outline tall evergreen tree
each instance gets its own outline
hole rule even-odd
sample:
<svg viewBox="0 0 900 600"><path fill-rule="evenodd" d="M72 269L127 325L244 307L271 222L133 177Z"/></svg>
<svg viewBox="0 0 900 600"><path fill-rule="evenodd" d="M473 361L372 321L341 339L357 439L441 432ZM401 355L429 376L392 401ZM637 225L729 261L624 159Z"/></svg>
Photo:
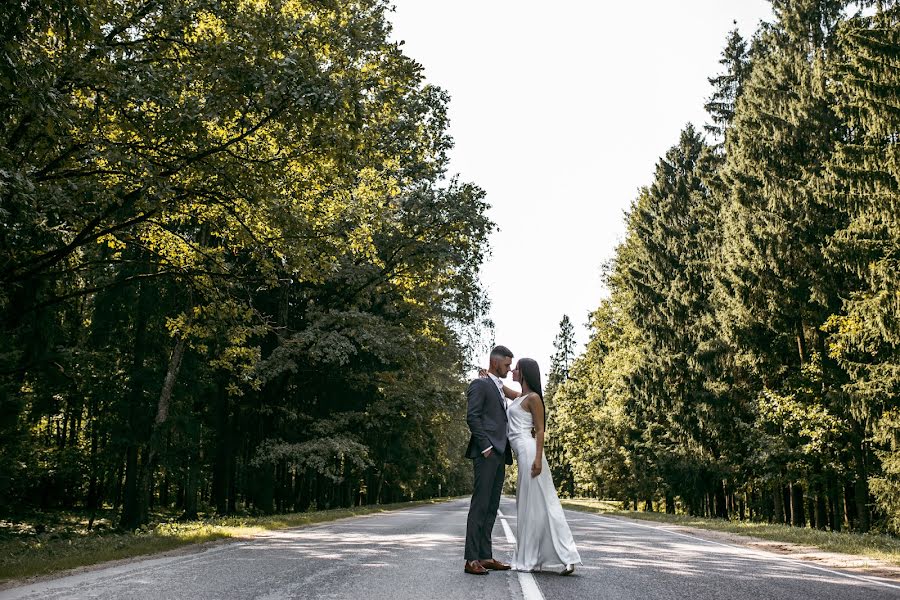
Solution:
<svg viewBox="0 0 900 600"><path fill-rule="evenodd" d="M559 324L559 331L553 343L554 352L551 361L547 387L549 389L557 386L568 379L571 366L575 356L575 347L574 328L568 315L564 315Z"/></svg>
<svg viewBox="0 0 900 600"><path fill-rule="evenodd" d="M733 122L735 105L743 90L744 83L749 74L751 61L747 45L736 26L728 35L726 45L722 52L719 63L724 67L724 72L708 79L709 83L713 88L713 93L704 107L710 117L711 123L705 125L704 129L720 144L724 142L726 132Z"/></svg>
<svg viewBox="0 0 900 600"><path fill-rule="evenodd" d="M900 149L900 9L897 2L879 2L874 16L857 16L844 23L837 34L838 46L833 64L837 101L836 109L846 127L845 138L839 142L830 165L831 183L829 197L835 207L848 213L849 221L844 228L836 232L830 244L829 258L836 268L850 271L856 283L842 306L842 310L829 321L829 351L849 373L851 379L845 388L851 398L851 407L865 433L876 445L876 456L859 452L880 510L895 530L900 530L900 168L894 159Z"/></svg>
<svg viewBox="0 0 900 600"><path fill-rule="evenodd" d="M900 350L898 298L900 263L900 176L896 168L900 55L900 10L896 1L855 3L875 10L849 18L842 16L849 1L773 0L776 21L759 28L748 54L734 32L725 53L736 68L711 82L717 86L710 109L714 135L725 136L724 145L711 152L690 129L660 162L652 185L642 191L627 218L627 239L617 249L607 278L611 294L593 315L591 340L554 396L577 493L604 494L649 509L664 497L667 510L749 518L820 528L868 530L878 516L895 532L900 528ZM739 63L746 68L741 79L734 77Z"/></svg>
<svg viewBox="0 0 900 600"><path fill-rule="evenodd" d="M826 73L826 63L845 2L804 0L774 0L776 22L763 33L760 47L766 50L755 56L751 75L738 102L731 133L727 141L723 178L729 194L723 209L724 235L721 288L725 306L721 315L725 337L738 351L739 361L750 365L761 385L758 401L758 431L768 438L756 445L777 457L764 461L767 472L757 474L773 489L777 512L796 526L806 522L804 493L827 477L836 458L832 446L836 433L827 427L820 431L812 421L807 429L824 438L815 456L804 451L806 439L784 446L786 423L772 417L786 410L846 417L849 425L839 434L851 438L850 448L862 454L864 441L847 410L841 387L845 375L826 355L822 323L840 307L840 292L845 284L830 266L822 250L828 238L846 222L842 213L823 201L817 192L825 182L824 167L832 152L840 124L832 108L833 101ZM864 489L859 494L861 528L866 528ZM864 471L865 458L857 456L857 468ZM786 494L788 499L782 510L780 498Z"/></svg>
<svg viewBox="0 0 900 600"><path fill-rule="evenodd" d="M634 442L641 428L634 420L634 412L628 409L632 399L629 383L631 374L639 363L642 352L638 332L623 309L627 295L613 288L611 297L603 301L591 317L592 335L584 353L573 361L570 371L571 376L555 390L554 435L558 436L564 448L566 465L571 471L575 494L632 501L647 484L647 471Z"/></svg>
<svg viewBox="0 0 900 600"><path fill-rule="evenodd" d="M559 324L559 331L554 341L554 352L552 357L544 396L548 411L548 426L565 419L566 407L556 401L556 393L560 386L568 380L572 363L575 357L575 347L574 328L567 314L563 316ZM562 436L563 431L553 427L548 427L548 434L545 445L547 458L554 481L559 489L564 490L570 497L575 495L575 484L572 473L571 458L566 452L567 445Z"/></svg>
<svg viewBox="0 0 900 600"><path fill-rule="evenodd" d="M631 318L645 337L649 352L634 375L633 385L647 422L657 424L646 431L659 431L660 438L647 441L661 449L655 464L660 477L672 486L672 491L690 500L692 511L707 510L724 517L727 510L725 476L731 448L741 447L730 434L725 435L733 406L716 386L705 383L715 379L717 336L713 306L713 272L719 240L717 200L706 186L709 149L690 124L682 133L678 144L659 162L653 184L642 193L628 218L633 250L619 266L614 281L633 297ZM692 473L689 477L683 471L686 465ZM707 500L711 493L716 502Z"/></svg>

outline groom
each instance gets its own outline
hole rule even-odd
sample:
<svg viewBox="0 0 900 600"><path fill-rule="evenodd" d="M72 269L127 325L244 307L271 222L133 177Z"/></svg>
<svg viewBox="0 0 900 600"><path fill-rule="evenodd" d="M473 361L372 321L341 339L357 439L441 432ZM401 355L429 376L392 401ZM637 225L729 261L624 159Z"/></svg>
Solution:
<svg viewBox="0 0 900 600"><path fill-rule="evenodd" d="M508 443L506 405L501 381L509 372L513 356L512 352L504 346L497 346L491 351L488 377L476 379L469 385L467 392L467 423L472 434L465 455L474 461L474 487L468 515L465 548L465 573L484 575L490 570L507 570L511 567L493 559L492 552L491 536L499 506L505 471L505 465L512 464L512 453Z"/></svg>

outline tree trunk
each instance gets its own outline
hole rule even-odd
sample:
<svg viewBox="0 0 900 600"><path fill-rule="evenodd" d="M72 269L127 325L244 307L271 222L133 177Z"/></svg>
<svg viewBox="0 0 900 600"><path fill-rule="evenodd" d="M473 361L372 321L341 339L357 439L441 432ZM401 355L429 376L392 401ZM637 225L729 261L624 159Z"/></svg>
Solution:
<svg viewBox="0 0 900 600"><path fill-rule="evenodd" d="M275 464L265 463L256 469L256 492L254 500L254 505L257 509L266 514L272 514L274 510ZM321 509L323 503L319 502L316 508Z"/></svg>
<svg viewBox="0 0 900 600"><path fill-rule="evenodd" d="M126 449L124 481L122 492L122 512L120 518L120 527L127 530L132 530L141 524L137 497L138 469L138 453L144 434L140 416L144 397L144 366L146 350L146 337L149 294L146 284L138 282L136 291L137 297L131 371L130 375L127 410L128 418L128 441Z"/></svg>
<svg viewBox="0 0 900 600"><path fill-rule="evenodd" d="M386 463L382 463L381 467L378 472L378 481L376 489L376 504L382 504L382 496L384 480L384 471L386 467Z"/></svg>
<svg viewBox="0 0 900 600"><path fill-rule="evenodd" d="M140 479L137 488L137 524L143 524L147 522L152 478L157 458L162 448L165 437L165 428L168 417L171 399L175 383L181 364L185 347L185 338L184 334L179 334L169 360L167 371L157 405L157 412L150 440L146 450L145 459L142 466Z"/></svg>
<svg viewBox="0 0 900 600"><path fill-rule="evenodd" d="M841 531L842 529L844 518L843 503L841 489L837 482L835 477L832 475L829 482L829 492L828 497L830 508L829 510L831 518L829 522L829 526L832 531Z"/></svg>
<svg viewBox="0 0 900 600"><path fill-rule="evenodd" d="M196 520L198 517L198 488L197 484L198 474L198 465L190 465L184 492L184 508L182 518L188 520Z"/></svg>
<svg viewBox="0 0 900 600"><path fill-rule="evenodd" d="M92 530L93 524L98 506L98 461L97 456L98 452L99 436L97 430L96 415L96 398L92 395L88 408L88 422L90 425L90 446L89 469L90 474L87 498L87 507L89 514L88 531Z"/></svg>
<svg viewBox="0 0 900 600"><path fill-rule="evenodd" d="M796 323L796 334L799 360L801 365L806 365L808 353L804 332L802 320L798 320Z"/></svg>
<svg viewBox="0 0 900 600"><path fill-rule="evenodd" d="M805 496L805 512L808 518L809 528L817 528L817 518L819 517L818 510L819 495L808 493Z"/></svg>
<svg viewBox="0 0 900 600"><path fill-rule="evenodd" d="M801 484L793 482L789 484L790 493L791 515L791 525L795 527L805 527L806 523L803 499L803 489Z"/></svg>
<svg viewBox="0 0 900 600"><path fill-rule="evenodd" d="M232 452L229 458L229 475L228 498L227 506L228 514L235 514L237 511L237 457L233 451Z"/></svg>
<svg viewBox="0 0 900 600"><path fill-rule="evenodd" d="M868 479L869 475L868 452L866 442L866 425L852 418L850 422L856 439L852 446L854 472L855 478L853 494L856 511L856 530L864 533L869 531L871 524L869 502L869 492Z"/></svg>
<svg viewBox="0 0 900 600"><path fill-rule="evenodd" d="M849 530L856 530L857 524L857 514L855 504L855 488L853 483L847 483L844 487L844 503L843 507L844 517L844 522Z"/></svg>
<svg viewBox="0 0 900 600"><path fill-rule="evenodd" d="M815 512L816 512L815 523L816 528L823 530L828 529L828 496L825 492L824 486L820 485L816 495Z"/></svg>
<svg viewBox="0 0 900 600"><path fill-rule="evenodd" d="M120 527L126 530L132 530L141 524L138 515L137 487L138 479L138 444L130 442L126 450L124 481L122 493L122 512L120 520Z"/></svg>
<svg viewBox="0 0 900 600"><path fill-rule="evenodd" d="M786 485L782 485L781 491L785 514L785 520L782 524L789 525L793 522L792 507L792 493L790 484Z"/></svg>
<svg viewBox="0 0 900 600"><path fill-rule="evenodd" d="M165 468L164 473L163 480L160 485L159 492L159 505L163 508L168 508L170 504L170 488L171 484L170 473L170 469Z"/></svg>
<svg viewBox="0 0 900 600"><path fill-rule="evenodd" d="M187 457L186 469L184 487L183 510L180 520L196 520L198 517L198 475L200 467L200 456L195 456L195 452L190 452ZM196 447L199 454L200 444L199 439L195 441Z"/></svg>
<svg viewBox="0 0 900 600"><path fill-rule="evenodd" d="M864 533L869 531L870 527L870 515L868 503L869 490L868 487L868 482L866 478L858 477L854 485L855 501L857 512L857 530Z"/></svg>
<svg viewBox="0 0 900 600"><path fill-rule="evenodd" d="M121 461L116 470L113 497L113 510L117 512L123 503L123 492L124 484L123 480L124 476L125 466Z"/></svg>
<svg viewBox="0 0 900 600"><path fill-rule="evenodd" d="M215 425L216 431L215 460L213 468L212 487L213 501L217 514L222 515L228 514L228 497L230 469L229 462L232 453L231 444L229 410L230 410L224 374L220 373L218 377L215 408Z"/></svg>
<svg viewBox="0 0 900 600"><path fill-rule="evenodd" d="M57 447L63 450L66 446L71 408L70 410L71 400L66 400L64 409L63 410L63 417L61 425L58 422L56 435L57 441Z"/></svg>
<svg viewBox="0 0 900 600"><path fill-rule="evenodd" d="M714 495L715 507L715 516L718 518L728 519L727 498L724 481L720 481L717 487Z"/></svg>
<svg viewBox="0 0 900 600"><path fill-rule="evenodd" d="M785 522L784 497L781 482L776 482L773 490L774 510L773 519L775 523L784 524Z"/></svg>
<svg viewBox="0 0 900 600"><path fill-rule="evenodd" d="M674 498L671 492L667 492L665 496L665 508L666 514L675 514L675 503Z"/></svg>

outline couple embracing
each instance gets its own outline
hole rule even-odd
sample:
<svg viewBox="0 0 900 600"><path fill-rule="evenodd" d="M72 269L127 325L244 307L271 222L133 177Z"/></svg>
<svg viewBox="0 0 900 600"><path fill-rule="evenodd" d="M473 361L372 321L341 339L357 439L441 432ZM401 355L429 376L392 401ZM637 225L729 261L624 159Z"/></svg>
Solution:
<svg viewBox="0 0 900 600"><path fill-rule="evenodd" d="M536 360L521 358L513 371L513 380L521 384L521 395L505 386L502 381L510 371L514 354L505 346L496 346L490 354L490 368L470 384L467 393L467 421L471 434L466 454L474 463L474 488L468 515L465 548L465 573L483 575L492 570L507 570L512 567L493 558L491 536L499 506L506 465L512 465L514 453L519 465L516 498L517 520L517 542L513 557L513 567L520 571L535 571L551 565L562 565L561 575L570 575L581 560L556 493L544 452L544 431L546 416L539 369Z"/></svg>

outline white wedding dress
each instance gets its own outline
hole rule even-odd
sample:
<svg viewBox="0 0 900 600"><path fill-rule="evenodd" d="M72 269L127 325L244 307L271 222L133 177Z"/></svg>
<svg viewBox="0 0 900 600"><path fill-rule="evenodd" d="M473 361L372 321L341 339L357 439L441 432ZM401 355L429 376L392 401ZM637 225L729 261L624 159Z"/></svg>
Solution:
<svg viewBox="0 0 900 600"><path fill-rule="evenodd" d="M517 515L517 544L514 552L512 568L521 571L536 571L548 566L582 563L554 486L546 457L542 455L542 471L537 477L531 477L531 466L535 459L537 447L536 439L532 437L533 418L530 412L521 407L524 396L520 396L510 403L508 409L508 437L517 460L518 472L516 501Z"/></svg>

